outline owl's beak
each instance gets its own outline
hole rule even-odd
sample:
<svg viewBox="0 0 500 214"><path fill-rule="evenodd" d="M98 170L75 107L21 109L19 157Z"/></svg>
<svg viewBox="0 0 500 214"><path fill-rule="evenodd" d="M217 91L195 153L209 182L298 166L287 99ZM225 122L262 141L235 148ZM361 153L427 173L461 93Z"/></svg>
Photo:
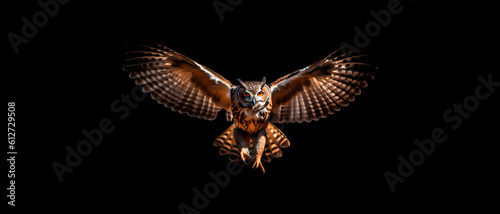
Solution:
<svg viewBox="0 0 500 214"><path fill-rule="evenodd" d="M256 102L254 97L253 99L252 97L252 102L253 106L255 106L255 102Z"/></svg>

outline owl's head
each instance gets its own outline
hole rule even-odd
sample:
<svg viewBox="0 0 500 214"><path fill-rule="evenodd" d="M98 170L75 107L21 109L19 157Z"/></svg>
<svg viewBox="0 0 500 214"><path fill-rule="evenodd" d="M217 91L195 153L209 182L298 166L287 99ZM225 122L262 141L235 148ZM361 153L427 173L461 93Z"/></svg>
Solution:
<svg viewBox="0 0 500 214"><path fill-rule="evenodd" d="M255 81L244 81L237 79L241 83L236 89L236 97L239 103L243 108L250 109L256 111L266 107L271 96L270 92L271 92L269 87L266 83L266 78L264 77L261 82Z"/></svg>

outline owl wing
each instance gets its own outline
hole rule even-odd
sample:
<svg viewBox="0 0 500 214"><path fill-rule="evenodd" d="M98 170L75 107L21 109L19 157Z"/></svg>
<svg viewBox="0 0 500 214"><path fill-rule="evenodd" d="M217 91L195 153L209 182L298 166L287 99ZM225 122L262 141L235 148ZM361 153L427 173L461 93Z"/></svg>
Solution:
<svg viewBox="0 0 500 214"><path fill-rule="evenodd" d="M271 120L276 123L293 122L299 122L317 120L335 112L340 110L340 108L346 106L355 99L355 96L361 94L361 88L367 87L367 82L373 79L371 72L377 68L358 61L364 56L349 56L353 53L343 53L339 54L340 49L323 59L311 65L282 77L277 80L270 85L272 93L272 115Z"/></svg>
<svg viewBox="0 0 500 214"><path fill-rule="evenodd" d="M124 70L130 73L130 78L135 79L135 84L143 86L143 92L150 92L153 99L157 100L157 102L181 113L186 113L190 116L210 120L214 120L221 109L229 110L230 106L230 90L233 86L230 82L220 75L208 68L194 61L187 57L159 44L151 42L146 42L147 44L140 44L127 45L128 50L125 54Z"/></svg>

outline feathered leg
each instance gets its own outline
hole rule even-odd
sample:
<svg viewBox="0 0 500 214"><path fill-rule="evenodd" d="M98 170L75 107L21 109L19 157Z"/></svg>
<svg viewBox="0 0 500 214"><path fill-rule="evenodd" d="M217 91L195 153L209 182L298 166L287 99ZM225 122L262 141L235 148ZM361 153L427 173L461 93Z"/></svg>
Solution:
<svg viewBox="0 0 500 214"><path fill-rule="evenodd" d="M265 174L265 170L262 164L261 159L265 148L266 142L266 134L265 129L263 129L258 132L255 145L254 146L252 153L253 158L254 156L254 161L252 167L254 169L258 168L261 170L262 174Z"/></svg>
<svg viewBox="0 0 500 214"><path fill-rule="evenodd" d="M235 142L239 145L240 153L239 161L243 161L243 163L248 164L250 163L252 158L249 151L248 146L242 133L242 131L237 128L235 128L233 132L233 135L235 139Z"/></svg>

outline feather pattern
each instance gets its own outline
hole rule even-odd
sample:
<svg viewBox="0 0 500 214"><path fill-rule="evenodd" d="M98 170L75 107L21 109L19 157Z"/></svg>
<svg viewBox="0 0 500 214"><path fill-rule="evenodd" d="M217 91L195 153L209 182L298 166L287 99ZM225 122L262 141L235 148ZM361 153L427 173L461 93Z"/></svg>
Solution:
<svg viewBox="0 0 500 214"><path fill-rule="evenodd" d="M219 154L222 155L230 155L228 156L231 161L233 161L237 160L239 151L235 140L233 135L235 126L234 124L227 129L214 141L213 145L217 147L220 147Z"/></svg>
<svg viewBox="0 0 500 214"><path fill-rule="evenodd" d="M218 112L222 109L230 111L230 91L233 86L230 82L217 73L185 56L174 51L162 45L151 42L147 42L150 44L134 44L127 47L132 50L127 52L124 66L124 70L130 73L129 77L135 80L135 84L143 86L143 91L151 93L152 98L175 111L188 114L190 116L212 120L216 118Z"/></svg>
<svg viewBox="0 0 500 214"><path fill-rule="evenodd" d="M337 111L342 107L348 106L350 102L354 101L355 97L361 93L361 88L366 87L368 82L373 79L372 72L376 68L365 63L360 62L357 60L365 56L349 56L351 53L343 53L339 54L340 48L322 60L304 68L291 73L278 79L270 85L272 93L273 105L271 121L276 123L293 122L308 122L322 118Z"/></svg>
<svg viewBox="0 0 500 214"><path fill-rule="evenodd" d="M279 129L271 123L269 123L266 129L266 136L267 138L265 150L262 159L267 162L269 162L274 158L272 157L278 158L282 156L282 153L281 148L286 148L290 146L290 142L280 129Z"/></svg>

